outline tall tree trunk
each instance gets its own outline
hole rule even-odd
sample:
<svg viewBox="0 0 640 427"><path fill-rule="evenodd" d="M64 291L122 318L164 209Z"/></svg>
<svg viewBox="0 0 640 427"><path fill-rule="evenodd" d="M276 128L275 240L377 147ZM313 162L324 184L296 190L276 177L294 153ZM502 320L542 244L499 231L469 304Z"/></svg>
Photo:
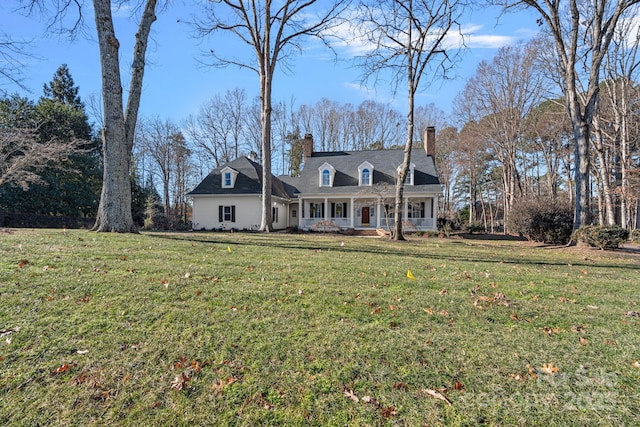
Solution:
<svg viewBox="0 0 640 427"><path fill-rule="evenodd" d="M575 166L575 186L576 192L574 229L591 224L590 181L590 176L589 171L590 167L589 138L589 125L582 121L574 125L575 151L575 156L574 160Z"/></svg>
<svg viewBox="0 0 640 427"><path fill-rule="evenodd" d="M272 157L271 148L271 114L272 110L271 103L271 79L267 76L261 76L261 108L262 142L261 146L262 156L262 192L261 223L260 230L267 232L273 231L271 204L272 198L272 185L271 162Z"/></svg>
<svg viewBox="0 0 640 427"><path fill-rule="evenodd" d="M405 240L402 229L403 209L403 194L406 176L410 167L414 130L414 119L415 73L414 65L412 37L412 16L408 17L408 30L407 35L408 39L406 43L407 71L408 102L407 123L407 133L403 156L403 161L397 178L395 192L395 204L394 227L392 237L395 240ZM408 10L413 12L411 0L409 0ZM372 175L370 179L374 179Z"/></svg>
<svg viewBox="0 0 640 427"><path fill-rule="evenodd" d="M606 150L607 150L602 141L604 136L600 128L599 118L594 118L594 130L595 138L594 149L599 163L599 167L597 171L599 178L601 189L601 197L602 201L600 209L604 208L602 214L600 215L601 219L600 224L605 225L615 225L616 221L611 187L610 183L611 171Z"/></svg>
<svg viewBox="0 0 640 427"><path fill-rule="evenodd" d="M132 218L131 205L132 200L130 174L130 166L134 135L141 94L147 43L152 23L156 20L155 12L156 0L147 0L136 37L129 94L126 111L123 110L123 92L120 73L119 54L119 43L114 30L110 0L93 0L101 61L104 126L102 133L104 162L103 183L100 202L93 230L103 232L136 232L137 230Z"/></svg>

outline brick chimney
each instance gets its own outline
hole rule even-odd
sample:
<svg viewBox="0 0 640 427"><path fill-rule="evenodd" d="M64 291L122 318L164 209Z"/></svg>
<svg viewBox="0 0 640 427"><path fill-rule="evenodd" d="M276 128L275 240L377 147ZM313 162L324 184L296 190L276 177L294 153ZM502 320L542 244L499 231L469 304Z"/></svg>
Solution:
<svg viewBox="0 0 640 427"><path fill-rule="evenodd" d="M310 157L313 153L313 149L314 143L312 134L308 133L304 135L304 138L302 143L303 153L303 160L305 160Z"/></svg>
<svg viewBox="0 0 640 427"><path fill-rule="evenodd" d="M436 140L435 131L435 127L429 126L424 133L424 141L423 139L425 153L429 156L435 157L436 151L436 145L435 147Z"/></svg>

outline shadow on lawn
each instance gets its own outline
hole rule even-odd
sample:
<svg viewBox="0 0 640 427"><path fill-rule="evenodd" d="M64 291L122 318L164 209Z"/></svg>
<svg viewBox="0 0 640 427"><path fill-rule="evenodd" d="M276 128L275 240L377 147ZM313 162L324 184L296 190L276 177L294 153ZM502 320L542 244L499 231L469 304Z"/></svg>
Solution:
<svg viewBox="0 0 640 427"><path fill-rule="evenodd" d="M195 235L188 233L175 233L165 234L155 233L148 236L156 238L183 241L194 242L211 245L223 245L277 247L284 249L311 251L325 251L348 252L392 256L408 256L420 259L430 258L435 260L475 262L481 263L494 262L522 265L557 266L567 266L566 262L541 260L527 261L517 255L512 258L487 258L445 255L437 252L437 246L434 252L426 255L412 252L408 246L406 250L398 249L397 245L404 243L394 241L394 249L386 250L379 247L374 247L365 244L359 247L352 244L353 240L343 239L351 243L342 247L338 242L342 240L340 236L336 236L335 242L315 242L308 239L299 239L294 233L284 238L277 240L270 238L277 234L243 233L236 233L245 236L255 236L252 240L240 240L232 242L227 239L217 238L217 233ZM518 237L493 235L498 237L487 239L482 239L483 235L472 235L474 241L485 240L512 240L524 241ZM630 265L596 264L600 268L628 269L637 270L638 266ZM448 244L469 246L463 239L445 239ZM584 267L591 267L595 265L585 257L585 262L574 262L570 265ZM552 248L560 250L567 248L564 246ZM545 245L540 245L540 249L552 247ZM496 247L487 245L485 247Z"/></svg>

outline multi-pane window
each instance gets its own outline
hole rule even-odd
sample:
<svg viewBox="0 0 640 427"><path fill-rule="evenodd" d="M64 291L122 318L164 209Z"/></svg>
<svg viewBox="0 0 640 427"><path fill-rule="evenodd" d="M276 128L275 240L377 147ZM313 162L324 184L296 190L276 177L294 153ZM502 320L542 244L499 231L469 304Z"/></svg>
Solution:
<svg viewBox="0 0 640 427"><path fill-rule="evenodd" d="M361 185L366 186L370 185L370 170L367 168L366 168L362 170L361 175Z"/></svg>
<svg viewBox="0 0 640 427"><path fill-rule="evenodd" d="M409 208L408 213L408 217L411 218L425 218L425 202L411 202Z"/></svg>
<svg viewBox="0 0 640 427"><path fill-rule="evenodd" d="M324 214L323 203L311 203L309 204L310 210L310 218L323 218Z"/></svg>
<svg viewBox="0 0 640 427"><path fill-rule="evenodd" d="M232 179L231 174L230 172L226 172L224 175L224 187L231 187L232 185Z"/></svg>
<svg viewBox="0 0 640 427"><path fill-rule="evenodd" d="M329 170L325 169L322 173L322 186L330 186L331 184L331 174Z"/></svg>
<svg viewBox="0 0 640 427"><path fill-rule="evenodd" d="M332 217L335 218L347 218L347 204L345 203L332 203Z"/></svg>
<svg viewBox="0 0 640 427"><path fill-rule="evenodd" d="M235 205L228 206L224 206L220 205L219 208L219 222L235 222Z"/></svg>

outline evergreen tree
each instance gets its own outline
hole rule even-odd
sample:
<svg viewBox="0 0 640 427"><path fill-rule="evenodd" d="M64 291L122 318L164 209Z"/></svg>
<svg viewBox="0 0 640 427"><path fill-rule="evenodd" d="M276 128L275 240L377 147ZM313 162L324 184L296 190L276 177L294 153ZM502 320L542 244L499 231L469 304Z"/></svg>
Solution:
<svg viewBox="0 0 640 427"><path fill-rule="evenodd" d="M62 64L57 70L51 82L47 84L44 84L43 93L44 91L44 97L72 106L75 110L84 110L84 106L78 94L80 89L75 85L74 81L66 64Z"/></svg>
<svg viewBox="0 0 640 427"><path fill-rule="evenodd" d="M57 71L50 83L44 85L44 96L35 104L28 100L15 97L1 101L4 121L11 121L7 126L18 127L27 127L33 130L38 141L43 144L79 140L84 142L80 144L79 151L63 159L62 164L52 164L39 173L41 182L30 185L27 190L15 185L4 186L1 191L0 207L9 212L82 217L95 217L100 196L101 180L101 153L98 140L92 137L92 130L76 87L67 67L63 65Z"/></svg>

